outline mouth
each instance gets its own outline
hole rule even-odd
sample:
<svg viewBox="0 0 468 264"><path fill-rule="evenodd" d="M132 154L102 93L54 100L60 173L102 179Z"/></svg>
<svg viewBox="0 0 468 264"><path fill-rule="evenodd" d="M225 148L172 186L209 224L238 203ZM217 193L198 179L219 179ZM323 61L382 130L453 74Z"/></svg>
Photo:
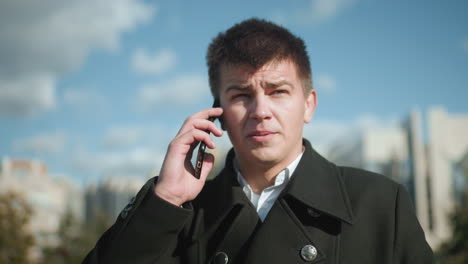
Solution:
<svg viewBox="0 0 468 264"><path fill-rule="evenodd" d="M265 130L256 130L249 133L248 134L248 138L253 141L256 142L262 142L270 140L276 133L276 132L269 131Z"/></svg>

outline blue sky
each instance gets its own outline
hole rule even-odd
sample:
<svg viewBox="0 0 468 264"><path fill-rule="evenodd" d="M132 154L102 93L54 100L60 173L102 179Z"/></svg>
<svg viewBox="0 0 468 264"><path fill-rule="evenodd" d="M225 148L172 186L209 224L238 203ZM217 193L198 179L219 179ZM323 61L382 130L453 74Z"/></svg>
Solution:
<svg viewBox="0 0 468 264"><path fill-rule="evenodd" d="M244 19L252 17L264 18L282 24L304 39L308 47L319 104L313 122L307 126L306 135L314 144L323 148L337 136L346 136L353 128L364 125L390 126L405 118L411 109L418 108L423 112L435 105L443 106L449 113L468 113L468 2L463 0L435 1L308 0L300 1L182 1L102 0L62 1L46 0L41 2L8 0L0 2L0 157L44 160L52 173L70 177L82 183L95 181L107 176L144 177L159 170L167 145L187 116L211 105L204 58L207 46L217 33ZM228 144L226 138L219 141Z"/></svg>

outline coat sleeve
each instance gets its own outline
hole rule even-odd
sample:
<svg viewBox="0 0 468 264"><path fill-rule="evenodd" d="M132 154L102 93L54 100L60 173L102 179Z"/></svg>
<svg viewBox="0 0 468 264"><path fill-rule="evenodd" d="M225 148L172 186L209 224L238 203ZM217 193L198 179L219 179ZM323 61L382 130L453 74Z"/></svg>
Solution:
<svg viewBox="0 0 468 264"><path fill-rule="evenodd" d="M116 221L102 236L83 262L87 264L118 263L179 263L177 250L183 240L181 232L193 213L193 209L188 209L177 207L159 198L154 192L154 179L150 179L138 193L134 202L129 203L119 216Z"/></svg>
<svg viewBox="0 0 468 264"><path fill-rule="evenodd" d="M393 264L421 264L434 263L433 253L425 238L424 233L417 219L414 208L410 199L409 195L402 185L399 185L396 201L395 216L395 224L394 257Z"/></svg>

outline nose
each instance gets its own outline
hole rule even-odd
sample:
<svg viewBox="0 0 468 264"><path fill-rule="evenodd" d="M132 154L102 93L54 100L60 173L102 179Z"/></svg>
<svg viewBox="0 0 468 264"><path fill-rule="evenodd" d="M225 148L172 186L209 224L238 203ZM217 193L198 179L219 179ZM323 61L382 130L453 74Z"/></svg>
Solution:
<svg viewBox="0 0 468 264"><path fill-rule="evenodd" d="M255 119L260 121L266 119L270 119L271 117L271 111L270 106L268 102L268 100L265 95L258 95L253 98L255 99L251 101L251 106L250 115L249 115L251 119Z"/></svg>

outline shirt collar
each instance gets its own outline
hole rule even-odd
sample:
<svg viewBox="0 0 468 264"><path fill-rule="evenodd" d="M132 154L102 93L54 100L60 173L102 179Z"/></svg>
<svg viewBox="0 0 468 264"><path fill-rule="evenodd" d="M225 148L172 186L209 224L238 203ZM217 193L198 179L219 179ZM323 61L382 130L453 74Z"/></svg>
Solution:
<svg viewBox="0 0 468 264"><path fill-rule="evenodd" d="M308 206L335 217L350 224L354 224L354 216L350 200L348 196L341 169L324 158L313 149L309 141L304 139L303 143L305 150L295 170L291 175L291 180L283 191L284 195L291 196ZM246 196L236 177L236 172L234 168L235 152L231 149L226 158L226 163L225 167L220 174L210 185L215 186L212 190L217 193L217 197L220 197L219 202L213 210L213 215L218 211L225 211L237 204L250 204L249 200ZM231 186L231 188L226 189L227 186Z"/></svg>
<svg viewBox="0 0 468 264"><path fill-rule="evenodd" d="M292 176L303 155L304 152L301 152L292 162L275 177L275 181L273 185L267 188L273 187L276 187L288 183ZM237 176L237 179L241 187L243 188L247 187L251 192L253 192L250 186L242 175L240 171L238 163L236 158L234 156L233 163L233 167L235 172Z"/></svg>

